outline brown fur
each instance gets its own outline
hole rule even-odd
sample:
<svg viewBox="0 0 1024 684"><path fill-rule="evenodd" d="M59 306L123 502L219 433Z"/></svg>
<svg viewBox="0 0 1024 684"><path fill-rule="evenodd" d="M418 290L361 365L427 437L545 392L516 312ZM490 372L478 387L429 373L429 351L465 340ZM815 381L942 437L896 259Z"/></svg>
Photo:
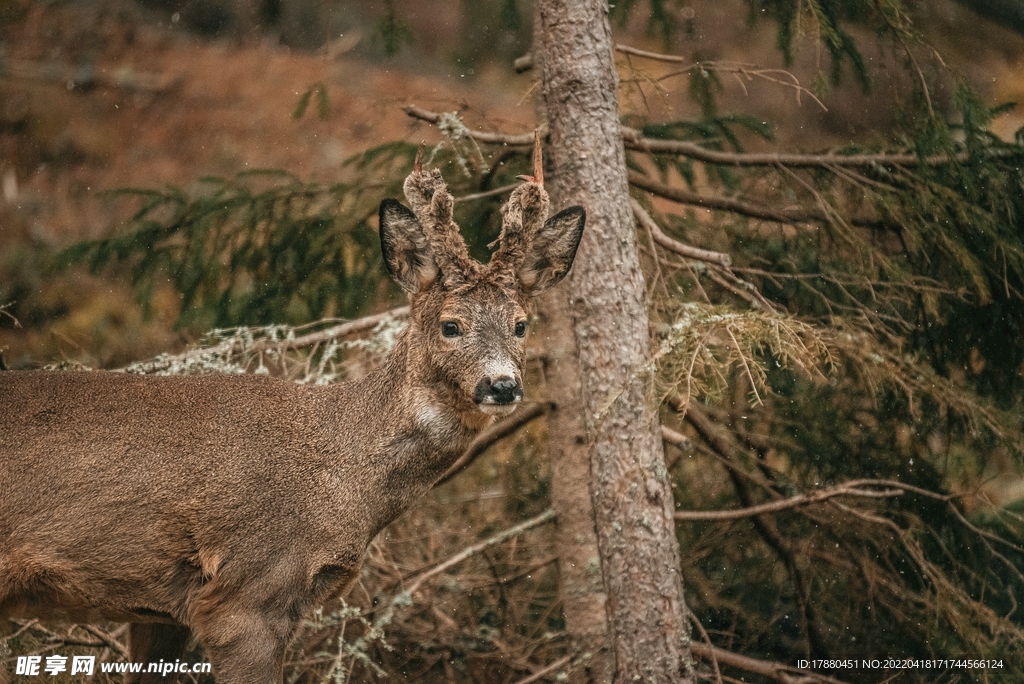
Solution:
<svg viewBox="0 0 1024 684"><path fill-rule="evenodd" d="M284 652L302 615L352 582L368 542L437 480L494 415L514 410L523 359L523 338L515 332L534 293L557 282L570 266L583 226L583 211L575 207L543 224L547 198L540 186L528 186L510 199L507 220L498 259L489 268L471 261L451 216L451 199L439 174L414 172L405 185L413 213L390 199L381 205L381 243L389 273L412 295L410 326L381 366L361 381L323 387L304 386L258 376L144 377L116 373L0 372L0 618L131 621L132 660L145 663L178 658L191 632L205 648L219 682L266 684L281 682ZM528 281L511 277L533 263ZM444 335L445 323L457 325L457 336ZM135 681L171 681L144 674ZM534 197L537 205L520 206L525 196Z"/></svg>

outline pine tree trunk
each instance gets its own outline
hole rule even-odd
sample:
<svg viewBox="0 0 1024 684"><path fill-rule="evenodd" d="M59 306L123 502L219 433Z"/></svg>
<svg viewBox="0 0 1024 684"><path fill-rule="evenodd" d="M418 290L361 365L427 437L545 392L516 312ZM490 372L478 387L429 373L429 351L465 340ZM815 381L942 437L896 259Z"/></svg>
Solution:
<svg viewBox="0 0 1024 684"><path fill-rule="evenodd" d="M540 304L542 322L539 326L545 338L545 397L558 407L548 417L548 434L547 443L552 469L552 506L557 515L557 547L559 551L560 594L565 620L565 630L571 639L577 666L571 669L568 684L611 684L614 665L608 637L605 593L595 526L595 518L590 489L590 450L583 418L580 370L572 321L563 286L543 295Z"/></svg>
<svg viewBox="0 0 1024 684"><path fill-rule="evenodd" d="M686 606L683 599L678 545L674 533L673 504L647 368L650 355L645 285L637 254L618 114L617 85L606 4L600 0L539 0L544 103L549 127L550 188L556 207L582 203L587 209L587 226L568 285L560 290L568 299L564 312L570 318L579 363L567 358L553 360L578 370L578 389L562 383L562 390L579 392L579 402L563 402L559 414L578 410L583 413L559 427L557 413L550 432L562 438L582 432L589 454L589 486L606 600L605 606L615 682L693 682ZM556 489L572 485L559 476L559 467L580 475L580 464L565 462L565 451L555 460ZM553 493L557 508L564 509L563 491ZM586 525L576 522L578 534L586 534ZM567 623L573 619L566 604Z"/></svg>

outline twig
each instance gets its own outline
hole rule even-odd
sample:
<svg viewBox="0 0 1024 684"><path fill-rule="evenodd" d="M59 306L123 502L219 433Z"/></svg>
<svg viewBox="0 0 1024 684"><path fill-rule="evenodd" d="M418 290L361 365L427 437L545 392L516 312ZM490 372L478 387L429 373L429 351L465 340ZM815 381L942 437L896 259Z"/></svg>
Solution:
<svg viewBox="0 0 1024 684"><path fill-rule="evenodd" d="M510 192L519 186L521 184L517 183L503 186L489 190L470 194L454 198L454 202L457 203L472 201Z"/></svg>
<svg viewBox="0 0 1024 684"><path fill-rule="evenodd" d="M477 436L462 455L456 460L434 485L439 486L449 480L469 466L480 454L497 441L511 434L527 423L542 415L553 408L552 404L540 402L522 407L510 416L492 426Z"/></svg>
<svg viewBox="0 0 1024 684"><path fill-rule="evenodd" d="M467 128L467 136L480 143L516 146L534 146L534 132L518 135L511 135L473 130ZM401 108L411 117L436 124L441 120L442 114L425 110L413 104Z"/></svg>
<svg viewBox="0 0 1024 684"><path fill-rule="evenodd" d="M569 664L573 658L570 654L555 661L549 665L518 681L514 684L531 684L539 680Z"/></svg>
<svg viewBox="0 0 1024 684"><path fill-rule="evenodd" d="M656 222L637 200L631 198L631 205L636 218L645 228L649 230L655 242L664 248L688 258L717 264L725 268L730 268L732 262L730 254L696 248L671 238L662 231Z"/></svg>
<svg viewBox="0 0 1024 684"><path fill-rule="evenodd" d="M723 679L717 658L715 657L713 645L709 635L701 622L693 612L689 610L690 619L697 627L700 632L705 643L710 648L710 659L712 663L715 674L717 684L723 684Z"/></svg>
<svg viewBox="0 0 1024 684"><path fill-rule="evenodd" d="M662 424L661 429L661 433L663 440L672 444L683 451L689 451L693 449L693 443L688 437Z"/></svg>
<svg viewBox="0 0 1024 684"><path fill-rule="evenodd" d="M157 94L176 87L183 79L154 73L138 72L128 69L119 69L111 70L100 67L78 67L54 62L50 63L35 63L23 61L6 61L2 73L5 77L62 84L72 88L88 88L96 86L111 87Z"/></svg>
<svg viewBox="0 0 1024 684"><path fill-rule="evenodd" d="M823 501L836 496L855 496L873 498L884 498L902 495L905 491L900 484L890 481L868 480L854 480L806 494L799 494L789 498L734 510L700 511L678 511L674 513L675 520L704 521L735 520L784 510ZM876 485L879 481L895 488L882 491L858 489L862 486Z"/></svg>
<svg viewBox="0 0 1024 684"><path fill-rule="evenodd" d="M96 637L106 646L115 650L123 660L130 660L129 652L127 648L111 634L92 625L82 624L79 627Z"/></svg>
<svg viewBox="0 0 1024 684"><path fill-rule="evenodd" d="M822 214L797 208L791 209L774 209L731 198L701 194L681 188L673 187L659 182L643 174L630 170L628 174L629 184L678 203L714 210L725 211L757 219L787 224L794 223L828 223L828 217ZM850 224L877 227L877 222L851 220Z"/></svg>
<svg viewBox="0 0 1024 684"><path fill-rule="evenodd" d="M556 515L552 509L548 509L542 513L524 522L500 532L449 557L449 558L416 576L414 581L406 588L404 593L412 596L426 580L458 564L476 554L531 529L554 519Z"/></svg>

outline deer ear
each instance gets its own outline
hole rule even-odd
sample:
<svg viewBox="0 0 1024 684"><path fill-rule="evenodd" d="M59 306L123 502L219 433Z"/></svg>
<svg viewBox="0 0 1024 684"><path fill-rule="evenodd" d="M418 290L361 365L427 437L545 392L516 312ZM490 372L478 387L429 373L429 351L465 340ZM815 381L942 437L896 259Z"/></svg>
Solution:
<svg viewBox="0 0 1024 684"><path fill-rule="evenodd" d="M417 218L411 211L394 199L384 199L379 207L379 231L383 258L386 269L394 281L407 292L414 293L423 289L438 276L438 270L429 243Z"/></svg>
<svg viewBox="0 0 1024 684"><path fill-rule="evenodd" d="M586 213L582 206L573 206L562 211L547 220L534 237L529 250L522 265L518 270L517 276L524 289L532 295L536 295L558 283L571 268L584 229Z"/></svg>

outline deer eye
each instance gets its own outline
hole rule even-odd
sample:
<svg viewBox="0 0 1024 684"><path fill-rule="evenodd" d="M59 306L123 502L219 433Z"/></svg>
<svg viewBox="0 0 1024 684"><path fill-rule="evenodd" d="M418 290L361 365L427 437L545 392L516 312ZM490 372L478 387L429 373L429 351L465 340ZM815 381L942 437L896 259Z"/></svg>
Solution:
<svg viewBox="0 0 1024 684"><path fill-rule="evenodd" d="M453 321L445 321L441 323L441 330L444 337L451 338L460 336L461 332L458 324Z"/></svg>
<svg viewBox="0 0 1024 684"><path fill-rule="evenodd" d="M525 336L527 325L525 321L520 321L515 324L514 332L516 336L521 338Z"/></svg>

